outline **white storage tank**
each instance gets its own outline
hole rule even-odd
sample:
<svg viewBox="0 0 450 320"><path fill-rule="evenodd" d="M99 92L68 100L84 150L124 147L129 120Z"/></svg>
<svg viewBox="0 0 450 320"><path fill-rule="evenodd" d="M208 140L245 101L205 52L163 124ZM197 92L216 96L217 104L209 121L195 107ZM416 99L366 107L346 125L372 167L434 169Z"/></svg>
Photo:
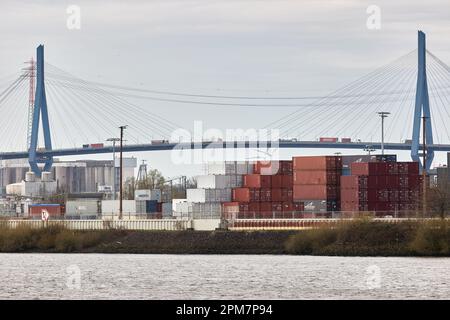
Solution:
<svg viewBox="0 0 450 320"><path fill-rule="evenodd" d="M35 173L31 171L27 171L29 172L26 172L25 177L25 181L28 182L35 182L36 178L35 180Z"/></svg>
<svg viewBox="0 0 450 320"><path fill-rule="evenodd" d="M48 182L52 180L51 177L52 173L51 175L51 172L42 172L41 175L41 181L44 182Z"/></svg>

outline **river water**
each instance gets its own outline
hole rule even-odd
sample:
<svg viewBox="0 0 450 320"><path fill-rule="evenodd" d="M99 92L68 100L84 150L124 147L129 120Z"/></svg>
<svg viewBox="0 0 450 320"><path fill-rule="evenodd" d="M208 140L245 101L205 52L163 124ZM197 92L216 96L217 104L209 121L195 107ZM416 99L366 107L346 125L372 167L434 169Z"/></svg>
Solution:
<svg viewBox="0 0 450 320"><path fill-rule="evenodd" d="M0 254L0 299L446 299L450 298L450 258L317 257L307 256L261 255L146 255L124 254Z"/></svg>

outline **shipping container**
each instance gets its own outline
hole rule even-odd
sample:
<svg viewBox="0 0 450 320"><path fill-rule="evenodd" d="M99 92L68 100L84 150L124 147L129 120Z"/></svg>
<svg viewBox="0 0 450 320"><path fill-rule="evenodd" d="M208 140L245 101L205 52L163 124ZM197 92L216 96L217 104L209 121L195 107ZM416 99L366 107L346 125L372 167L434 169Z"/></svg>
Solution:
<svg viewBox="0 0 450 320"><path fill-rule="evenodd" d="M399 162L397 163L398 169L398 173L401 174L419 174L419 163L417 162Z"/></svg>
<svg viewBox="0 0 450 320"><path fill-rule="evenodd" d="M91 214L95 215L99 213L101 208L100 203L98 200L68 200L66 203L66 213L72 215Z"/></svg>
<svg viewBox="0 0 450 320"><path fill-rule="evenodd" d="M229 189L187 189L186 191L187 201L192 202L227 202L231 201L232 193L232 189L228 188Z"/></svg>
<svg viewBox="0 0 450 320"><path fill-rule="evenodd" d="M42 215L43 212L47 212L49 215L49 219L53 218L51 219L59 218L64 215L64 211L62 205L58 204L29 204L28 207L28 212L29 216L33 218L39 219L43 216Z"/></svg>
<svg viewBox="0 0 450 320"><path fill-rule="evenodd" d="M293 199L293 193L292 189L280 188L276 189L272 189L271 192L271 201L280 201L285 202L292 201Z"/></svg>
<svg viewBox="0 0 450 320"><path fill-rule="evenodd" d="M173 212L172 202L166 202L166 203L162 203L162 212L163 216L168 217L168 216L172 216Z"/></svg>
<svg viewBox="0 0 450 320"><path fill-rule="evenodd" d="M340 190L337 186L329 185L293 185L293 199L296 200L306 199L315 200L320 200L327 199L329 200L338 199Z"/></svg>
<svg viewBox="0 0 450 320"><path fill-rule="evenodd" d="M261 201L260 200L260 191L259 189L249 188L234 188L232 191L232 201L243 202Z"/></svg>
<svg viewBox="0 0 450 320"><path fill-rule="evenodd" d="M254 164L253 173L257 174L266 175L281 175L279 174L287 175L292 174L292 161L290 160L276 160L272 161L259 161Z"/></svg>
<svg viewBox="0 0 450 320"><path fill-rule="evenodd" d="M97 143L93 144L90 144L90 147L93 148L103 148L104 146L104 144L102 143Z"/></svg>
<svg viewBox="0 0 450 320"><path fill-rule="evenodd" d="M155 200L159 202L163 201L162 200L162 193L160 189L151 189L153 190L147 189L137 189L139 190L135 190L135 200Z"/></svg>
<svg viewBox="0 0 450 320"><path fill-rule="evenodd" d="M320 137L319 141L322 142L338 142L338 138L336 137Z"/></svg>
<svg viewBox="0 0 450 320"><path fill-rule="evenodd" d="M115 214L119 213L119 200L104 200L101 202L101 206L102 214ZM134 200L123 200L122 203L122 212L125 213L136 213L136 201Z"/></svg>
<svg viewBox="0 0 450 320"><path fill-rule="evenodd" d="M195 219L217 219L221 217L222 213L222 207L221 203L193 203L192 206L192 217Z"/></svg>
<svg viewBox="0 0 450 320"><path fill-rule="evenodd" d="M352 163L351 164L351 174L354 175L364 175L371 176L382 175L386 175L387 171L387 167L385 162L354 162Z"/></svg>
<svg viewBox="0 0 450 320"><path fill-rule="evenodd" d="M341 138L341 142L344 143L351 143L351 138Z"/></svg>
<svg viewBox="0 0 450 320"><path fill-rule="evenodd" d="M271 177L271 187L274 189L278 188L282 188L283 182L283 176L281 175L274 175L272 176Z"/></svg>
<svg viewBox="0 0 450 320"><path fill-rule="evenodd" d="M271 188L271 180L272 176L255 174L249 174L243 176L243 185L244 187L253 188Z"/></svg>
<svg viewBox="0 0 450 320"><path fill-rule="evenodd" d="M214 162L208 163L206 171L208 175L236 175L253 174L253 162L244 162L228 161L223 162Z"/></svg>
<svg viewBox="0 0 450 320"><path fill-rule="evenodd" d="M308 199L304 199L300 201L303 203L304 207L304 211L321 212L335 211L339 211L340 210L340 206L338 201L322 200Z"/></svg>
<svg viewBox="0 0 450 320"><path fill-rule="evenodd" d="M342 157L338 156L302 156L300 157L293 157L293 171L304 170L338 170L338 171L342 169Z"/></svg>
<svg viewBox="0 0 450 320"><path fill-rule="evenodd" d="M242 175L234 175L202 175L196 177L197 184L197 188L204 189L224 189L229 188L242 187Z"/></svg>
<svg viewBox="0 0 450 320"><path fill-rule="evenodd" d="M335 185L340 184L340 173L336 171L314 170L300 170L294 172L293 177L293 184L315 185L316 184L323 185L321 184Z"/></svg>

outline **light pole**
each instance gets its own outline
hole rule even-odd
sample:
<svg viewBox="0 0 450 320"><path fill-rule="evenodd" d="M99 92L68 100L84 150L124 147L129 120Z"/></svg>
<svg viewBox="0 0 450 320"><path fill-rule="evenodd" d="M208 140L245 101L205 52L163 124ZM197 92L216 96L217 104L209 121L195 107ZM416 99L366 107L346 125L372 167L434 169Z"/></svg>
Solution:
<svg viewBox="0 0 450 320"><path fill-rule="evenodd" d="M120 195L119 214L119 220L122 220L123 214L123 137L124 131L127 127L126 125L118 127L120 128Z"/></svg>
<svg viewBox="0 0 450 320"><path fill-rule="evenodd" d="M384 112L377 112L378 114L381 118L381 132L382 138L381 143L382 155L384 155L384 119L387 118L390 113L391 112L386 112L382 111Z"/></svg>
<svg viewBox="0 0 450 320"><path fill-rule="evenodd" d="M366 145L365 149L364 147L364 151L368 152L369 157L371 155L371 151L372 152L376 150L372 147L374 146L369 145Z"/></svg>
<svg viewBox="0 0 450 320"><path fill-rule="evenodd" d="M116 142L120 141L120 138L109 138L105 141L112 142L113 156L113 164L112 162L113 170L113 181L112 190L113 196L112 200L115 200L116 196L116 187L115 189L116 183L116 178L115 159L115 146Z"/></svg>

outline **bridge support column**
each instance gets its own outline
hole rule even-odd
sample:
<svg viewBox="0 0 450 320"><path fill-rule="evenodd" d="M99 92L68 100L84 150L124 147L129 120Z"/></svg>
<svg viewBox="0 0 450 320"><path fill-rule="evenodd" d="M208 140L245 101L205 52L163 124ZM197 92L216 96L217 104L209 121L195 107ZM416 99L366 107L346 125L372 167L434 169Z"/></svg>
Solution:
<svg viewBox="0 0 450 320"><path fill-rule="evenodd" d="M430 169L434 156L434 151L427 147L427 150L422 152L427 152L426 157L426 164L421 163L419 151L420 147L420 132L422 120L421 121L422 116L425 117L425 140L427 145L433 144L432 124L431 119L426 70L426 42L425 33L418 31L418 68L417 81L415 105L413 128L411 151L411 157L413 161L418 161L421 168L427 171Z"/></svg>
<svg viewBox="0 0 450 320"><path fill-rule="evenodd" d="M52 147L46 98L44 78L44 46L40 45L37 49L37 70L36 79L37 77L36 85L35 100L33 112L31 136L29 148L28 152L29 156L29 163L32 171L40 178L42 171L50 171L53 163L53 156L38 156L37 151L38 145L39 129L40 117L42 113L42 125L45 149L47 151L51 151ZM40 162L44 164L43 170L39 166Z"/></svg>

